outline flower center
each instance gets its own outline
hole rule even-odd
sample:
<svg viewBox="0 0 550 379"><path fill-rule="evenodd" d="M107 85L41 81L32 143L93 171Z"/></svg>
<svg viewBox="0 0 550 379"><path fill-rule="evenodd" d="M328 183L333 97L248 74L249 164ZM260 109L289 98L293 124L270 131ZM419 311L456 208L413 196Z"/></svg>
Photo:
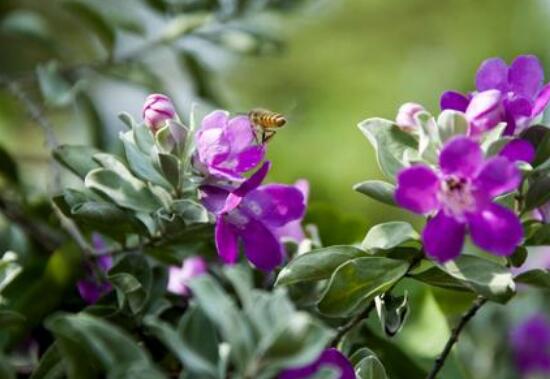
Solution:
<svg viewBox="0 0 550 379"><path fill-rule="evenodd" d="M465 214L475 210L476 202L473 192L473 187L470 181L467 179L454 176L449 176L443 180L438 195L440 201L446 214L460 221L465 221Z"/></svg>

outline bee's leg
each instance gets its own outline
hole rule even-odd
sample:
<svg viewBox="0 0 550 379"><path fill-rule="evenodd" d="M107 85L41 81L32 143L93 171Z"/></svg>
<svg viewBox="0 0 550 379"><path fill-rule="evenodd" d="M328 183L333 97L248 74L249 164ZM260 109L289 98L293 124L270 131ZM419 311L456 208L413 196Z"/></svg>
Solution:
<svg viewBox="0 0 550 379"><path fill-rule="evenodd" d="M271 131L264 131L264 133L262 135L262 144L266 144L275 134L277 132Z"/></svg>
<svg viewBox="0 0 550 379"><path fill-rule="evenodd" d="M255 141L257 144L261 144L263 140L263 132L262 134L262 138L259 137L260 132L256 126L255 125L252 129Z"/></svg>

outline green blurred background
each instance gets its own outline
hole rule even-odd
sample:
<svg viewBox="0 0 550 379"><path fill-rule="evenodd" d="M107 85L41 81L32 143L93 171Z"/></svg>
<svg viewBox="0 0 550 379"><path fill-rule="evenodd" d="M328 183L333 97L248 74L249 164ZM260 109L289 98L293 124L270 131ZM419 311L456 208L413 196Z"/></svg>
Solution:
<svg viewBox="0 0 550 379"><path fill-rule="evenodd" d="M368 117L394 118L400 104L414 100L437 114L439 95L446 89L471 90L477 66L487 57L500 56L509 61L519 54L536 54L550 73L550 2L546 0L349 0L304 1L299 8L287 11L289 0L278 13L242 15L203 34L174 40L171 46L148 45L175 15L194 16L195 10L180 12L179 6L193 1L171 0L172 9L158 11L155 0L81 1L96 11L95 16L56 0L5 0L0 3L0 43L3 48L0 69L0 144L18 160L30 199L55 193L48 167L48 153L42 132L5 84L12 80L43 108L61 143L92 144L111 151L119 150L117 134L123 127L116 114L124 110L139 119L141 105L149 92L163 92L173 97L184 119L188 118L192 102L199 102L204 109L223 107L239 114L259 105L286 114L289 125L270 142L268 157L274 162L270 180L290 183L305 177L312 183L309 220L319 223L324 244L358 241L376 223L399 219L414 220L408 213L376 203L351 189L356 182L380 177L372 149L355 125ZM493 357L507 358L503 351L508 323L542 307L543 294L515 298L505 318L500 306L492 306L484 312L460 346L461 363L450 363L442 378L514 378L509 366L497 364ZM418 291L411 282L401 286L414 294L412 318L398 340L400 347L429 364L450 333L445 316L456 316L471 299L439 290ZM46 96L34 74L40 64L43 70L52 69L57 96ZM135 53L135 49L143 51L130 62L107 63ZM73 178L63 177L63 186L74 184ZM243 30L252 32L257 39L247 37ZM57 61L58 71L46 64Z"/></svg>

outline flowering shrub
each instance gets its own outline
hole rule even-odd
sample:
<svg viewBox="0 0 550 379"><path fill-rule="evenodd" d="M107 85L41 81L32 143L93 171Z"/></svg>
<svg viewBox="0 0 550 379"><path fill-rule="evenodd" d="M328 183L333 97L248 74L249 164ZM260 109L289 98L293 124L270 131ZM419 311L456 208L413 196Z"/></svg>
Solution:
<svg viewBox="0 0 550 379"><path fill-rule="evenodd" d="M323 247L313 228L303 228L310 185L302 179L295 184L265 183L272 163L265 159L269 145L260 142L250 118L218 110L200 115L197 106L189 117L179 117L171 99L158 93L147 98L139 122L127 114L119 116L127 128L119 135L124 155L118 156L84 146L62 145L53 152L56 160L80 179L80 187L66 189L52 200L73 240L62 242L50 257L36 289L20 299L9 289L22 284L16 279L5 280L6 292L0 311L2 345L7 352L46 329L50 336L32 378L280 378L341 378L346 379L437 378L465 326L487 302L505 304L516 294L518 285L548 288L550 275L546 264L522 267L532 247L550 244L546 214L550 197L550 129L538 122L550 98L538 60L522 55L508 67L498 58L483 62L476 79L477 93L446 92L441 99L442 114L434 118L423 106L410 102L401 107L395 121L371 117L358 125L374 148L380 168L389 181L372 180L359 183L354 189L382 203L403 208L420 215L425 224L421 234L403 220L373 226L360 244ZM416 306L402 289L409 282L469 294L472 304L457 321L442 351L433 364L417 363L384 341L405 329L410 309ZM549 373L549 326L545 319L537 316L510 334L520 374ZM50 306L34 313L38 317L26 318L44 287L56 290ZM12 255L3 257L4 266L16 269ZM67 265L83 267L77 275L68 274ZM367 323L369 317L377 317L380 326ZM72 298L70 303L59 302L64 295ZM81 299L75 297L75 284Z"/></svg>

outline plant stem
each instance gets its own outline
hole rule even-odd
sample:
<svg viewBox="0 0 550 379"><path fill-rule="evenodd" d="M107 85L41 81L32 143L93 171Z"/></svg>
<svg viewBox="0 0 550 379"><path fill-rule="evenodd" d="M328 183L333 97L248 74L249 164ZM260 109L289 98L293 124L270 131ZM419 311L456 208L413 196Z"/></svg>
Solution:
<svg viewBox="0 0 550 379"><path fill-rule="evenodd" d="M452 331L451 335L448 340L443 350L439 356L435 361L431 371L427 377L427 379L435 379L437 375L442 368L453 347L458 340L460 334L466 325L475 315L478 311L488 300L482 296L478 296L472 305L462 316L459 322Z"/></svg>

